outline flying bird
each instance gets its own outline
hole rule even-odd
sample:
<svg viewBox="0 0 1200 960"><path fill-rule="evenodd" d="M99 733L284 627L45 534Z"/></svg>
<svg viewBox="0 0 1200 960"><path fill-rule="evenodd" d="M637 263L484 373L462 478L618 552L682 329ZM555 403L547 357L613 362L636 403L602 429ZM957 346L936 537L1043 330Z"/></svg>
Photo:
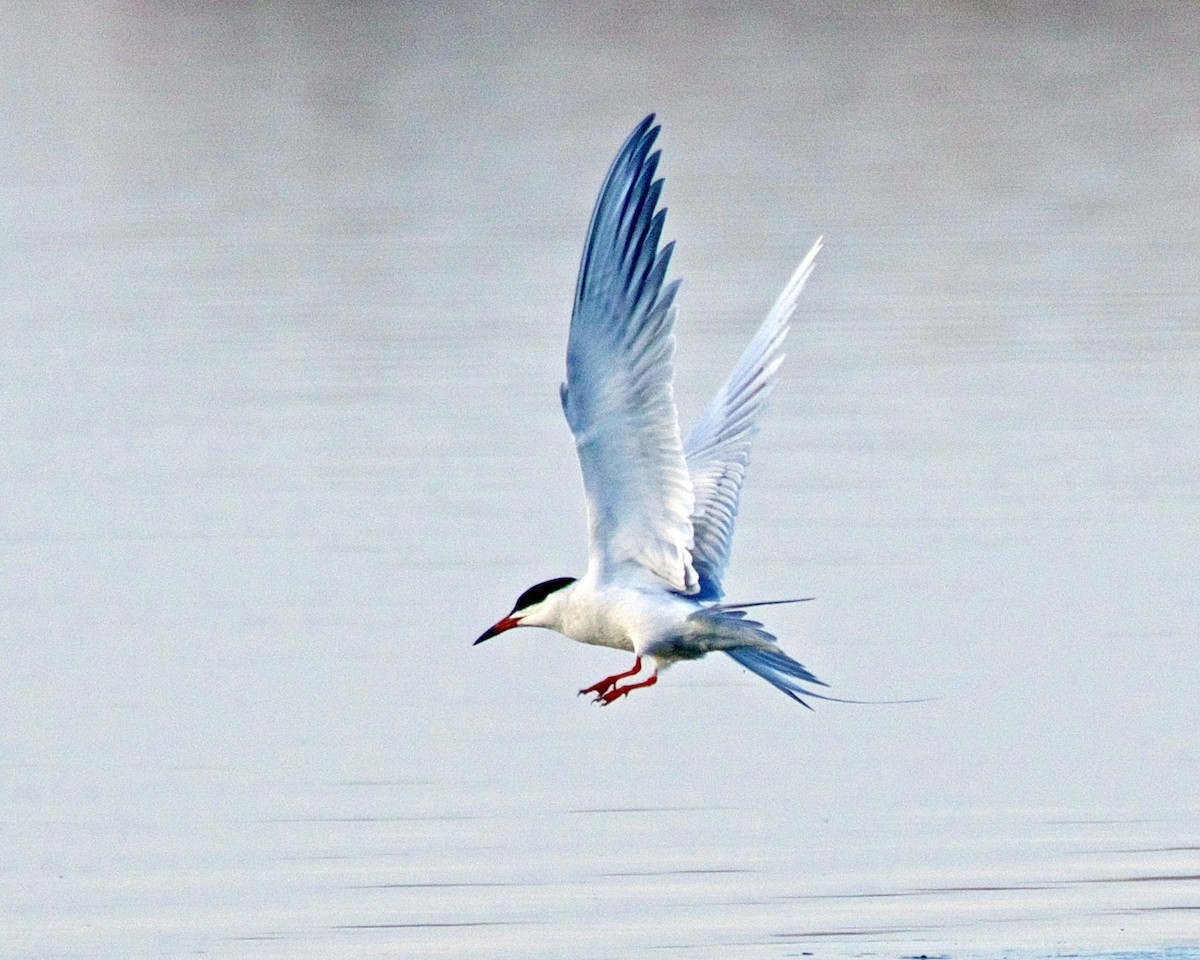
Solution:
<svg viewBox="0 0 1200 960"><path fill-rule="evenodd" d="M729 376L685 438L681 434L672 389L677 280L665 281L674 243L659 246L666 210L657 208L663 181L655 178L660 152L652 149L660 129L650 114L635 128L616 156L599 192L583 250L571 319L561 403L576 444L586 497L589 538L588 564L582 578L558 577L532 586L520 595L511 611L477 638L476 645L515 627L545 627L576 641L634 653L633 666L579 691L604 705L657 681L658 673L673 663L720 650L806 707L803 696L831 699L809 688L826 685L779 648L775 637L745 611L762 603L724 603L721 582L728 562L741 488L759 418L777 379L790 320L821 245L819 238L798 266Z"/></svg>

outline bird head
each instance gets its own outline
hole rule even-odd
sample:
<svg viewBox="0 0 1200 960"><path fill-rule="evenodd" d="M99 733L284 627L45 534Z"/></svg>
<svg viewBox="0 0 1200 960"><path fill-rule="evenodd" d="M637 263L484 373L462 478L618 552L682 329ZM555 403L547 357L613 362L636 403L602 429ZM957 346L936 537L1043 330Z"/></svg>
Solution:
<svg viewBox="0 0 1200 960"><path fill-rule="evenodd" d="M576 582L575 578L567 577L559 577L539 583L524 591L518 598L511 612L483 633L474 643L480 643L517 626L547 626L552 624L552 613L561 597L561 591Z"/></svg>

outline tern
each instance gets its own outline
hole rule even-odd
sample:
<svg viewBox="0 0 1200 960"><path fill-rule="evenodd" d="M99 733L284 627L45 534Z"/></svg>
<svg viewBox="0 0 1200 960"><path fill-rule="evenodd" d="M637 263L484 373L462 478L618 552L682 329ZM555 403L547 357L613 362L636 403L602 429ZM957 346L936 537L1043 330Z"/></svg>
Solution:
<svg viewBox="0 0 1200 960"><path fill-rule="evenodd" d="M588 562L582 578L558 577L534 585L520 595L510 613L484 631L476 645L516 627L546 627L573 640L634 653L633 667L578 691L605 706L636 689L650 687L668 665L719 650L805 706L804 696L832 699L809 688L826 685L781 649L763 624L747 616L745 608L799 600L723 604L722 585L751 444L767 399L776 384L789 323L822 242L819 238L800 263L725 382L685 438L681 435L673 393L674 321L679 280L665 281L674 243L658 246L667 210L657 208L663 181L655 178L661 151L652 149L660 129L651 113L635 128L617 154L602 185L586 235L571 318L561 404L577 448L586 499L589 539Z"/></svg>

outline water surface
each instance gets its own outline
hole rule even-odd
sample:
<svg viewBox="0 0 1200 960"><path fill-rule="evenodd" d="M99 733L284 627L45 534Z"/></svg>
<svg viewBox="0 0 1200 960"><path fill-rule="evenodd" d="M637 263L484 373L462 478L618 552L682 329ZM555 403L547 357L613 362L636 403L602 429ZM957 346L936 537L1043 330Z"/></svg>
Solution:
<svg viewBox="0 0 1200 960"><path fill-rule="evenodd" d="M0 814L0 932L11 956L520 957L1052 956L1087 953L1193 958L1200 935L1200 785L1196 559L1200 554L1200 142L1197 20L1186 6L1105 4L1051 14L1023 5L929 3L867 18L822 5L682 13L601 4L585 15L525 4L486 14L451 5L237 6L65 2L9 8L4 36L0 403L6 453L0 475ZM469 644L530 582L582 571L586 547L577 466L556 397L578 251L595 189L623 136L647 110L658 110L681 296L677 393L685 421L701 409L812 238L826 236L747 484L728 590L741 599L814 594L818 602L771 611L769 622L790 651L847 698L937 697L910 707L823 704L810 714L728 661L680 665L653 690L600 711L574 692L626 664L614 655L527 630L473 650Z"/></svg>

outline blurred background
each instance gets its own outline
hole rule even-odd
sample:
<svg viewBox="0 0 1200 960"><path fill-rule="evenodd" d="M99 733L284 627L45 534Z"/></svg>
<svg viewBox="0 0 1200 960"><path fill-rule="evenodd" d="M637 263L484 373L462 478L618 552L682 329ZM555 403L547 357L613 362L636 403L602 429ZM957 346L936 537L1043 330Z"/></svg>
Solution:
<svg viewBox="0 0 1200 960"><path fill-rule="evenodd" d="M0 201L0 928L10 956L449 957L753 957L1146 951L1181 959L1200 939L1200 593L1194 572L1200 552L1200 21L1189 3L637 4L51 2L3 4ZM680 301L677 396L685 429L719 384L808 245L825 235L746 485L727 589L732 600L814 595L817 602L768 611L782 645L846 698L936 697L920 705L800 707L723 657L677 667L658 686L601 711L574 695L627 660L532 629L470 647L531 582L584 570L585 530L578 466L557 398L578 254L600 179L630 128L657 111Z"/></svg>

